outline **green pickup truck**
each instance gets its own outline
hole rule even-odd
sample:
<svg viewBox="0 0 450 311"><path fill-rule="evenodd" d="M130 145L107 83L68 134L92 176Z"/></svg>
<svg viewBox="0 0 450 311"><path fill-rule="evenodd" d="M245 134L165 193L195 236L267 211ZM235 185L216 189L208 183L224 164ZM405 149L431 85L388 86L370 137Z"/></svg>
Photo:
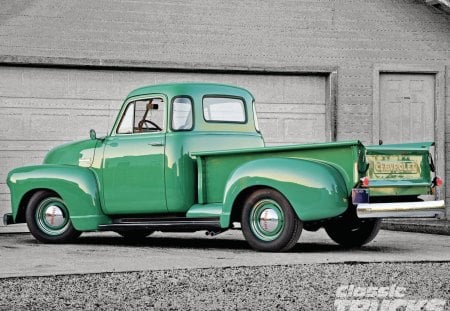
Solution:
<svg viewBox="0 0 450 311"><path fill-rule="evenodd" d="M227 85L200 83L178 83L142 87L131 92L125 100L109 135L100 138L91 130L90 139L62 145L48 152L42 165L15 168L6 179L11 192L12 213L4 214L5 225L26 222L31 233L39 241L50 243L68 242L86 231L114 231L127 238L144 238L155 231L172 232L191 232L203 230L212 235L240 227L250 247L262 251L287 251L296 244L303 229L313 231L323 227L331 238L344 247L358 247L371 241L379 231L381 217L439 217L445 213L445 203L433 195L443 181L434 175L434 165L429 150L432 143L422 143L365 147L357 141L266 147L258 126L253 96L246 89Z"/></svg>

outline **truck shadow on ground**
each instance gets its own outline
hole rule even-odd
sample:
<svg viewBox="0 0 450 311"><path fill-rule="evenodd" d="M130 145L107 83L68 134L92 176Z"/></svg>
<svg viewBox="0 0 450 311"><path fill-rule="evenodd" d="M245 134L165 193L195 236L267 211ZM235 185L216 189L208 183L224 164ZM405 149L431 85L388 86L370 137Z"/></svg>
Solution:
<svg viewBox="0 0 450 311"><path fill-rule="evenodd" d="M243 251L256 252L244 240L195 238L154 237L149 237L138 240L128 240L119 236L117 237L93 237L88 236L79 238L72 244L83 245L116 246L121 247L149 247L162 248L185 249L196 249L201 250L208 249L215 250ZM346 251L383 252L402 252L405 250L393 248L392 246L368 245L354 249L348 249L334 243L302 242L301 240L287 253L317 253Z"/></svg>

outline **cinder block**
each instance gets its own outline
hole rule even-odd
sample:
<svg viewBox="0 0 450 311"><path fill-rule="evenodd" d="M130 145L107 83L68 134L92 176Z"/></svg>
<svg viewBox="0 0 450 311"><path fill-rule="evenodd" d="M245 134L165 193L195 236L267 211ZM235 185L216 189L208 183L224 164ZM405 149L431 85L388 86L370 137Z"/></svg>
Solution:
<svg viewBox="0 0 450 311"><path fill-rule="evenodd" d="M0 25L0 55L35 57L44 59L53 58L64 63L64 58L87 59L97 63L114 62L134 64L153 62L157 66L181 67L193 70L200 68L278 68L279 71L329 66L338 68L336 111L336 127L338 140L357 139L367 142L372 141L373 68L374 64L405 64L409 66L442 66L450 62L450 27L446 15L438 14L423 2L397 1L392 0L372 1L361 0L329 2L303 0L290 2L282 1L261 2L252 0L237 4L231 1L217 1L212 5L200 0L189 1L173 0L160 2L92 1L76 7L66 0L48 4L44 2L39 5L17 4L13 1L1 3L5 21ZM0 67L0 139L6 151L11 149L6 139L21 140L37 137L50 142L45 148L61 139L68 140L86 137L86 131L92 126L99 133L110 129L122 100L131 89L142 85L175 81L206 81L235 84L249 88L255 96L262 127L271 127L274 122L289 135L300 135L296 114L324 115L325 78L308 76L289 76L170 72L118 71ZM57 123L67 126L65 118L74 125L59 133L48 120L55 111ZM275 143L283 143L284 133L266 132ZM445 141L450 145L449 127L450 109L446 110ZM450 78L447 70L445 103L448 107L450 95ZM24 143L14 146L29 157ZM292 114L294 121L288 121L283 114ZM322 132L318 131L308 137L321 137ZM282 127L286 120L289 128Z"/></svg>

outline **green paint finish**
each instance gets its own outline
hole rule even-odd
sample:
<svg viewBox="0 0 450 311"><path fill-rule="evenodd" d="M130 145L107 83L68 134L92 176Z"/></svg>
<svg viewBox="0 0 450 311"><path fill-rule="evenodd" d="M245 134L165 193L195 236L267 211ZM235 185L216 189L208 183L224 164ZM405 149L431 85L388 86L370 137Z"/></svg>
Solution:
<svg viewBox="0 0 450 311"><path fill-rule="evenodd" d="M87 167L91 166L92 162L94 158L95 150L98 141L94 140L82 140L61 145L56 147L48 152L44 160L44 164L60 164Z"/></svg>
<svg viewBox="0 0 450 311"><path fill-rule="evenodd" d="M429 148L434 144L429 142L427 143L417 143L391 145L373 146L367 147L366 159L369 165L367 175L370 180L370 192L371 196L411 195L430 194L430 189L432 176L431 176Z"/></svg>
<svg viewBox="0 0 450 311"><path fill-rule="evenodd" d="M416 196L420 194L427 195L425 194L430 194L430 184L428 183L421 185L412 186L400 185L389 182L384 187L381 185L376 185L376 187L370 187L370 196Z"/></svg>
<svg viewBox="0 0 450 311"><path fill-rule="evenodd" d="M326 165L334 167L345 181L347 192L350 193L352 188L358 183L360 175L355 170L360 160L359 154L364 152L364 149L360 142L356 141L344 142L320 144L300 145L277 147L256 148L235 150L212 152L197 152L192 154L202 160L198 165L203 171L201 179L202 184L199 196L199 200L205 202L222 202L224 195L224 191L230 175L233 170L242 165L248 162L256 159L279 158L290 158L308 160L316 162L320 162Z"/></svg>
<svg viewBox="0 0 450 311"><path fill-rule="evenodd" d="M366 146L366 151L367 149L368 153L374 154L381 153L379 154L384 154L387 152L395 152L393 153L400 151L404 152L407 151L424 151L422 150L428 151L430 147L434 146L434 142L418 142L416 143L393 144L380 145Z"/></svg>
<svg viewBox="0 0 450 311"><path fill-rule="evenodd" d="M222 215L223 205L220 203L214 203L212 204L195 204L187 211L186 216L188 218L218 218Z"/></svg>
<svg viewBox="0 0 450 311"><path fill-rule="evenodd" d="M167 133L166 138L166 168L165 175L166 181L167 207L169 212L186 212L194 203L210 203L197 198L197 193L202 186L202 175L198 174L196 159L189 154L193 150L210 150L226 148L233 148L237 145L260 147L264 144L260 135L256 133L236 132L237 133L217 132L198 132L190 131L186 132Z"/></svg>
<svg viewBox="0 0 450 311"><path fill-rule="evenodd" d="M194 103L193 119L195 123L192 130L198 132L202 131L211 132L240 132L255 133L255 124L253 106L254 97L251 93L244 89L239 87L227 85L210 83L176 83L172 84L162 84L143 87L130 92L127 97L126 102L136 98L140 98L151 95L158 94L164 94L170 105L176 97L188 97L192 99ZM245 109L247 116L247 122L241 123L205 122L203 114L203 105L202 107L203 98L209 96L221 96L226 97L239 98L244 101ZM123 106L110 135L114 135L124 108ZM166 124L170 124L169 119L172 113L172 105L169 110L166 120ZM169 126L167 132L173 132Z"/></svg>
<svg viewBox="0 0 450 311"><path fill-rule="evenodd" d="M74 166L45 164L38 166L31 166L18 168L10 172L7 179L8 186L11 190L11 200L13 216L16 219L22 199L28 194L37 190L46 189L51 190L58 194L66 204L66 207L72 220L73 226L78 230L96 230L99 224L109 223L111 219L103 214L100 205L99 191L97 185L97 179L93 171L88 168ZM85 218L89 218L89 221L84 221Z"/></svg>
<svg viewBox="0 0 450 311"><path fill-rule="evenodd" d="M291 204L299 218L304 221L316 220L336 216L344 212L348 205L348 194L345 180L338 170L332 166L324 163L302 159L284 158L263 158L247 162L234 168L226 181L224 197L224 207L220 225L225 228L229 226L231 213L235 200L242 191L254 187L267 187L275 189L284 195Z"/></svg>
<svg viewBox="0 0 450 311"><path fill-rule="evenodd" d="M101 169L101 177L103 193L103 209L106 214L123 214L125 210L127 214L132 214L147 213L151 211L157 213L163 213L167 212L167 208L165 188L165 135L160 133L154 133L152 134L130 135L120 135L108 137L104 140L103 159L103 163Z"/></svg>
<svg viewBox="0 0 450 311"><path fill-rule="evenodd" d="M351 190L358 185L360 178L368 174L371 178L370 195L417 195L429 192L431 176L428 160L428 150L433 143L373 146L366 148L358 141L266 147L261 135L257 130L253 95L244 89L228 85L201 83L176 83L148 86L134 90L127 96L108 136L97 140L93 134L91 139L62 145L48 152L43 165L18 168L9 173L7 183L11 190L11 200L13 216L16 222L22 220L23 210L31 193L43 189L54 191L66 204L59 209L67 212L75 228L81 231L97 230L99 225L111 224L113 218L127 215L184 215L189 218L220 218L222 228L229 228L232 214L236 200L242 192L252 188L269 187L277 190L287 198L300 219L304 221L324 219L342 214L348 207ZM116 134L128 103L158 97L164 110L162 131L144 132L140 126L131 130L132 134ZM243 102L246 122L207 122L204 117L203 99L212 97L231 98L236 102ZM252 228L268 239L277 236L283 225L282 220L269 229L258 223L264 213L282 219L281 210L272 202L262 202L254 217ZM188 116L193 120L185 130L172 130L172 116L175 112L172 105L179 97L188 98L192 105ZM58 232L59 228L42 222L43 230ZM157 110L154 106L145 105L146 109ZM208 111L216 101L210 101Z"/></svg>

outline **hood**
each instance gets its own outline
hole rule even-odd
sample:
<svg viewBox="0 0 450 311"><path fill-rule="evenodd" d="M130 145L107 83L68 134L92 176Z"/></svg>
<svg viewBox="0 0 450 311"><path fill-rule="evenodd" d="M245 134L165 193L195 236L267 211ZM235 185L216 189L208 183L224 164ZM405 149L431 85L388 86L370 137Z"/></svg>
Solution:
<svg viewBox="0 0 450 311"><path fill-rule="evenodd" d="M85 167L90 167L93 161L95 152L95 148L99 140L86 139L88 140L83 140L69 143L58 146L49 151L46 156L44 160L44 164L56 164L73 165Z"/></svg>

